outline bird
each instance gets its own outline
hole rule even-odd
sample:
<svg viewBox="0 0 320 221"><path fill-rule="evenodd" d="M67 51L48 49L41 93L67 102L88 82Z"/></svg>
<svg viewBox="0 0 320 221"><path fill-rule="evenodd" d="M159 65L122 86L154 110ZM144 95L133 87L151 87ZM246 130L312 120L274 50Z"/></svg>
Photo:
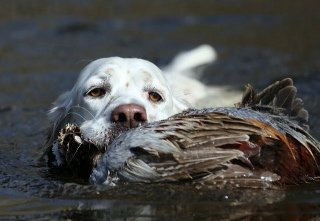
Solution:
<svg viewBox="0 0 320 221"><path fill-rule="evenodd" d="M320 173L320 143L309 133L308 120L308 112L304 107L303 100L297 97L297 90L291 78L286 78L272 84L259 92L250 85L246 86L241 102L232 107L222 107L199 109L190 109L164 120L148 123L122 132L116 135L114 139L103 147L94 147L98 151L86 161L88 169L86 175L90 183L96 184L115 185L125 182L150 183L186 183L216 186L222 188L227 186L260 188L261 187L296 185L317 180ZM77 128L76 138L81 140L82 145L93 147L92 143L81 138L81 132ZM80 156L71 151L68 165L72 165L72 161L77 161L80 166L82 161L77 160Z"/></svg>
<svg viewBox="0 0 320 221"><path fill-rule="evenodd" d="M90 177L91 183L110 183L119 181L150 183L156 182L195 183L222 185L229 183L239 186L251 186L256 187L263 186L267 183L284 185L289 184L298 184L308 182L319 176L319 162L320 146L318 141L308 133L308 113L304 108L303 101L296 97L297 90L293 83L292 79L288 78L275 83L258 93L252 86L248 85L243 95L242 101L235 107L227 108L210 108L198 110L189 110L171 117L165 120L148 124L128 131L122 134L114 140L95 167Z"/></svg>

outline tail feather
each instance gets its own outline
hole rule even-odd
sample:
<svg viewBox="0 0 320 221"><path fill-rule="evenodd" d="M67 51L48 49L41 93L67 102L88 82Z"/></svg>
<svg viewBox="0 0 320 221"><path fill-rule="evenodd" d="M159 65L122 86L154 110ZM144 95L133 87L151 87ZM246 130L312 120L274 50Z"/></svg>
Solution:
<svg viewBox="0 0 320 221"><path fill-rule="evenodd" d="M240 107L250 107L254 109L265 110L270 112L274 114L279 114L281 113L289 116L293 120L297 122L300 126L307 130L308 130L308 111L304 107L302 99L296 97L297 93L297 90L293 83L292 79L286 78L271 85L266 88L260 92L255 91L251 85L247 85L241 102L237 105Z"/></svg>
<svg viewBox="0 0 320 221"><path fill-rule="evenodd" d="M281 107L282 108L291 110L292 106L296 96L297 90L294 86L287 86L279 90L273 101L274 101L273 105L277 107Z"/></svg>

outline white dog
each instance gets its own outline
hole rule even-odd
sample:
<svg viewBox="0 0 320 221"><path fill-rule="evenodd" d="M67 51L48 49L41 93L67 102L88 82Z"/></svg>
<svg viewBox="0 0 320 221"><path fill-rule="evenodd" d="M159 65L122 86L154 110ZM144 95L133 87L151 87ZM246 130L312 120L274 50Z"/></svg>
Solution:
<svg viewBox="0 0 320 221"><path fill-rule="evenodd" d="M122 58L118 57L104 58L93 61L83 69L77 81L72 89L59 97L48 114L52 124L47 146L52 146L57 137L60 130L66 123L74 123L79 125L84 136L97 144L103 145L106 141L106 132L111 125L119 125L123 127L130 128L135 127L145 122L156 121L167 118L195 104L199 100L205 96L206 91L206 87L194 78L188 76L187 73L192 73L195 67L212 62L215 58L215 51L211 46L204 45L176 57L171 64L164 69L164 73L155 65L145 60L133 58Z"/></svg>

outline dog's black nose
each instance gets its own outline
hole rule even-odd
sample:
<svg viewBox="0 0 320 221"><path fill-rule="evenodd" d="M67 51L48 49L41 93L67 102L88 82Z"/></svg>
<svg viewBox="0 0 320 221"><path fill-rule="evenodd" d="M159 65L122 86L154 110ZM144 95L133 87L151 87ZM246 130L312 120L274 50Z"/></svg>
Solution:
<svg viewBox="0 0 320 221"><path fill-rule="evenodd" d="M127 128L134 128L138 126L142 123L147 121L147 115L144 107L136 104L122 104L124 105L120 105L113 110L111 114L111 121L115 123L118 123Z"/></svg>

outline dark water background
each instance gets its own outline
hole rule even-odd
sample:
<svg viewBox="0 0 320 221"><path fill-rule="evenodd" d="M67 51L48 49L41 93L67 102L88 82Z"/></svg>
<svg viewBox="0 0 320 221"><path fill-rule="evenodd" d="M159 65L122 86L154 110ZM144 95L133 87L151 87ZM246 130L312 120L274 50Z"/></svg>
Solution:
<svg viewBox="0 0 320 221"><path fill-rule="evenodd" d="M90 1L80 0L1 0L0 15L0 220L206 220L223 219L248 220L271 219L320 220L320 184L308 184L283 190L259 190L241 189L221 190L169 185L130 185L112 188L83 185L68 181L59 181L49 176L44 166L37 160L41 154L41 147L48 122L45 115L51 102L62 92L71 87L78 73L88 62L97 58L110 56L139 57L150 60L159 65L165 65L178 51L190 49L202 43L209 43L217 49L219 60L206 71L203 80L211 85L228 85L238 89L248 82L260 88L274 81L287 76L293 77L310 113L311 132L320 139L320 1L312 0L301 1L223 0L208 1L202 0L167 1L127 0L110 1L94 0Z"/></svg>

